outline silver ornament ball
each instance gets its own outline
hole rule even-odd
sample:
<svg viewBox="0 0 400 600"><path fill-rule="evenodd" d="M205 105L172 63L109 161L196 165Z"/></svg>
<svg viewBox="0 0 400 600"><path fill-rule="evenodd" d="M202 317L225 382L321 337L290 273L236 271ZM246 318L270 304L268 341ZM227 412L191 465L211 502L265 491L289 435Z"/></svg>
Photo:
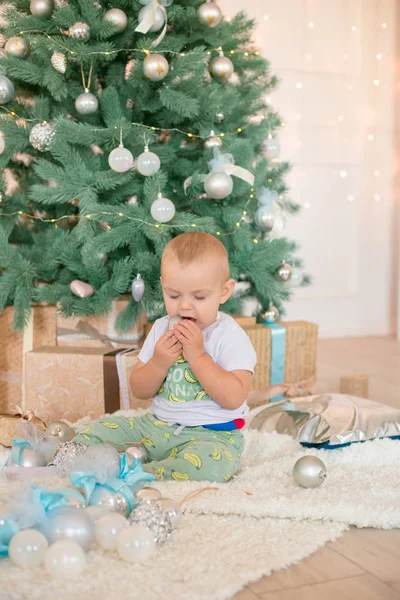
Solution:
<svg viewBox="0 0 400 600"><path fill-rule="evenodd" d="M104 18L107 21L118 27L119 32L123 32L126 28L128 23L128 18L125 12L118 8L112 8L105 13Z"/></svg>
<svg viewBox="0 0 400 600"><path fill-rule="evenodd" d="M296 481L301 487L308 488L315 488L320 486L327 476L325 464L317 456L310 455L308 456L304 456L297 460L293 469L293 475Z"/></svg>
<svg viewBox="0 0 400 600"><path fill-rule="evenodd" d="M150 529L154 537L154 541L157 543L163 543L172 531L172 525L171 520L167 512L155 502L149 503L140 503L131 513L128 520L130 524L137 524L142 525Z"/></svg>
<svg viewBox="0 0 400 600"><path fill-rule="evenodd" d="M157 32L163 27L165 22L164 17L163 11L157 6L155 13L155 17L153 25L150 27L149 32ZM148 13L154 9L150 6L145 6L139 11L138 18L139 23L141 23Z"/></svg>
<svg viewBox="0 0 400 600"><path fill-rule="evenodd" d="M170 318L169 320L168 329L171 330L175 327L173 326L182 320L181 319L180 315L175 315L175 316Z"/></svg>
<svg viewBox="0 0 400 600"><path fill-rule="evenodd" d="M76 98L75 103L75 107L78 113L83 115L92 114L98 109L98 101L96 97L91 93L87 91L81 94Z"/></svg>
<svg viewBox="0 0 400 600"><path fill-rule="evenodd" d="M223 112L219 112L215 115L215 119L217 123L222 123L224 121L225 117L224 113Z"/></svg>
<svg viewBox="0 0 400 600"><path fill-rule="evenodd" d="M274 225L275 221L275 217L268 205L263 205L258 208L255 214L255 222L258 228L263 231L267 232L271 231Z"/></svg>
<svg viewBox="0 0 400 600"><path fill-rule="evenodd" d="M211 61L209 67L209 72L215 79L227 81L232 74L234 70L233 64L231 60L224 56L218 56Z"/></svg>
<svg viewBox="0 0 400 600"><path fill-rule="evenodd" d="M41 452L31 447L26 447L22 450L19 465L21 467L43 467L47 466L47 461Z"/></svg>
<svg viewBox="0 0 400 600"><path fill-rule="evenodd" d="M66 423L62 421L56 421L52 423L47 427L47 433L58 438L62 442L66 442L70 441L74 438L76 434L74 429L72 428Z"/></svg>
<svg viewBox="0 0 400 600"><path fill-rule="evenodd" d="M82 508L65 507L52 510L48 513L48 518L41 528L48 541L52 544L58 541L65 539L76 542L87 552L94 541L94 524L89 514Z"/></svg>
<svg viewBox="0 0 400 600"><path fill-rule="evenodd" d="M32 146L37 150L42 152L50 150L51 143L55 135L55 125L51 122L44 122L36 125L30 130L29 140Z"/></svg>
<svg viewBox="0 0 400 600"><path fill-rule="evenodd" d="M120 173L125 172L129 170L133 167L134 161L132 153L126 148L121 145L116 148L109 154L108 161L110 167L115 171Z"/></svg>
<svg viewBox="0 0 400 600"><path fill-rule="evenodd" d="M61 477L68 477L73 470L75 461L77 457L87 452L89 446L80 442L68 441L70 442L61 443L54 456L53 461L57 474Z"/></svg>
<svg viewBox="0 0 400 600"><path fill-rule="evenodd" d="M261 188L258 193L257 196L258 199L260 204L265 205L271 206L274 203L278 201L279 196L277 192L273 190L269 190L266 188Z"/></svg>
<svg viewBox="0 0 400 600"><path fill-rule="evenodd" d="M169 198L160 197L153 202L150 209L152 218L158 222L163 223L168 222L172 220L175 214L175 205Z"/></svg>
<svg viewBox="0 0 400 600"><path fill-rule="evenodd" d="M219 148L222 146L222 142L221 138L213 134L204 142L204 147L208 149L212 149L216 147Z"/></svg>
<svg viewBox="0 0 400 600"><path fill-rule="evenodd" d="M162 496L160 492L155 488L145 486L136 493L135 497L137 504L144 503L150 503L160 499Z"/></svg>
<svg viewBox="0 0 400 600"><path fill-rule="evenodd" d="M204 183L204 189L208 196L214 199L218 200L223 199L230 195L232 191L233 187L233 183L232 179L228 174L221 172L217 172L209 175Z"/></svg>
<svg viewBox="0 0 400 600"><path fill-rule="evenodd" d="M210 28L214 28L220 24L223 18L222 12L218 5L214 2L207 2L199 7L197 12L200 23Z"/></svg>
<svg viewBox="0 0 400 600"><path fill-rule="evenodd" d="M264 157L270 160L276 160L280 153L280 147L279 140L272 138L267 137L264 141L262 145L262 153Z"/></svg>
<svg viewBox="0 0 400 600"><path fill-rule="evenodd" d="M162 508L167 514L171 521L171 525L173 530L177 528L180 522L181 518L181 510L179 505L173 500L168 498L163 497L157 500L156 499L156 504Z"/></svg>
<svg viewBox="0 0 400 600"><path fill-rule="evenodd" d="M144 76L148 79L154 82L159 81L163 79L167 76L169 70L169 66L168 62L165 57L159 54L149 54L143 61L143 68Z"/></svg>
<svg viewBox="0 0 400 600"><path fill-rule="evenodd" d="M4 104L8 102L13 98L15 91L13 83L4 75L0 74L0 104Z"/></svg>
<svg viewBox="0 0 400 600"><path fill-rule="evenodd" d="M269 308L263 312L260 316L263 321L269 324L273 323L278 322L279 318L279 312L277 308L271 303L270 302Z"/></svg>
<svg viewBox="0 0 400 600"><path fill-rule="evenodd" d="M69 28L69 35L74 39L84 42L90 40L90 29L89 25L83 22L77 22Z"/></svg>
<svg viewBox="0 0 400 600"><path fill-rule="evenodd" d="M132 296L136 302L138 302L142 299L145 289L145 284L143 280L140 275L139 273L136 278L132 283L131 290Z"/></svg>
<svg viewBox="0 0 400 600"><path fill-rule="evenodd" d="M24 59L29 55L30 47L28 42L23 38L19 36L14 36L9 38L6 43L4 47L5 52L7 56L11 56Z"/></svg>
<svg viewBox="0 0 400 600"><path fill-rule="evenodd" d="M285 281L286 282L290 280L292 276L293 269L292 268L289 264L285 263L284 263L278 268L277 273L278 277L281 281Z"/></svg>
<svg viewBox="0 0 400 600"><path fill-rule="evenodd" d="M154 153L146 150L137 157L136 164L136 168L139 173L145 176L150 176L154 174L159 171L160 167L160 160L158 156Z"/></svg>
<svg viewBox="0 0 400 600"><path fill-rule="evenodd" d="M130 509L127 498L120 492L115 492L101 485L97 485L90 497L89 502L89 506L97 506L105 509L111 512L116 512L121 514L126 517L128 516Z"/></svg>
<svg viewBox="0 0 400 600"><path fill-rule="evenodd" d="M40 17L46 17L50 16L53 10L53 0L31 0L30 5L30 11L32 15Z"/></svg>
<svg viewBox="0 0 400 600"><path fill-rule="evenodd" d="M142 445L136 445L138 446L133 446L129 448L125 451L126 457L127 455L128 466L132 466L131 465L136 459L140 460L142 464L146 463L148 458L147 453L145 449Z"/></svg>

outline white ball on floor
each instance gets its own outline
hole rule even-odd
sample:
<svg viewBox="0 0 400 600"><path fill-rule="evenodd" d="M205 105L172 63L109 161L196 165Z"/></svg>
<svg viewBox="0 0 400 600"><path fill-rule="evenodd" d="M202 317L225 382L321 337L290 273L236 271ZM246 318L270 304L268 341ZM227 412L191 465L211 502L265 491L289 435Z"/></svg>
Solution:
<svg viewBox="0 0 400 600"><path fill-rule="evenodd" d="M83 572L87 565L86 556L80 545L75 542L68 540L62 540L57 542L48 548L44 560L44 565L47 572L53 577L67 580L76 578Z"/></svg>
<svg viewBox="0 0 400 600"><path fill-rule="evenodd" d="M85 512L89 515L92 520L92 521L96 525L100 518L108 514L108 510L105 508L97 506L88 506L85 508Z"/></svg>
<svg viewBox="0 0 400 600"><path fill-rule="evenodd" d="M308 488L315 488L320 486L326 478L326 467L322 460L315 456L311 455L307 456L304 456L297 460L293 469L293 475L296 481L301 487Z"/></svg>
<svg viewBox="0 0 400 600"><path fill-rule="evenodd" d="M34 568L42 564L48 547L48 541L42 533L34 529L26 529L15 534L9 544L8 550L10 560L17 566L26 569Z"/></svg>
<svg viewBox="0 0 400 600"><path fill-rule="evenodd" d="M122 515L117 513L106 515L101 517L96 524L95 529L95 537L97 544L106 550L117 550L117 540L119 532L123 529L129 527L128 520Z"/></svg>
<svg viewBox="0 0 400 600"><path fill-rule="evenodd" d="M117 548L121 558L128 562L132 563L145 561L147 559L153 554L155 547L154 535L148 528L141 525L132 525L127 528L122 529L118 534L117 543Z"/></svg>

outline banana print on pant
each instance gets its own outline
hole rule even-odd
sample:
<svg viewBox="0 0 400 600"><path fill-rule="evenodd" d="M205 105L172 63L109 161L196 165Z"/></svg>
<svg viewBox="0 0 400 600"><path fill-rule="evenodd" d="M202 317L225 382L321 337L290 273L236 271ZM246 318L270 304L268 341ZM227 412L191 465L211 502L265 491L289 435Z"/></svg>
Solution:
<svg viewBox="0 0 400 600"><path fill-rule="evenodd" d="M202 427L185 427L178 435L174 435L178 425L170 425L149 413L140 417L130 417L116 416L96 421L73 439L89 446L105 442L115 446L120 452L129 447L130 443L142 440L148 456L148 462L144 465L144 469L155 473L159 479L181 481L194 480L198 481L227 482L239 468L244 446L243 434L238 430L220 432Z"/></svg>

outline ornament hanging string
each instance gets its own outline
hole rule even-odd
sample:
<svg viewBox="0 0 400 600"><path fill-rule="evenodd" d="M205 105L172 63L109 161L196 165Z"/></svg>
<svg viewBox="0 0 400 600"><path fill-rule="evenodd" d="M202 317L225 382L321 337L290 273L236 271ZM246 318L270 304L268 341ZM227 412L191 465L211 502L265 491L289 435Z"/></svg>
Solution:
<svg viewBox="0 0 400 600"><path fill-rule="evenodd" d="M88 78L87 85L86 85L85 81L85 77L83 67L83 65L81 65L81 69L82 79L83 86L85 90L85 92L89 92L91 83L92 71L93 66L93 62L91 62Z"/></svg>
<svg viewBox="0 0 400 600"><path fill-rule="evenodd" d="M137 442L130 442L118 443L114 441L110 440L104 440L104 443L108 443L112 444L116 446L137 446L145 442L145 441L149 439L148 436L146 436L139 441Z"/></svg>

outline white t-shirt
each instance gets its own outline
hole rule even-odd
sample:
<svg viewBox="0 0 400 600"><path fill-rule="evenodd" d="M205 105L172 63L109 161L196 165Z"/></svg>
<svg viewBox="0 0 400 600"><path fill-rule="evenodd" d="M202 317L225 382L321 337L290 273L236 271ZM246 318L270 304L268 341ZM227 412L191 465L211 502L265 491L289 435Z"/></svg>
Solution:
<svg viewBox="0 0 400 600"><path fill-rule="evenodd" d="M152 411L159 419L172 423L187 426L196 426L210 424L225 423L240 418L244 418L249 411L246 401L237 409L232 410L224 408L210 397L205 391L192 372L188 364L182 356L173 367L169 369L167 376L153 400L152 405ZM227 371L240 370L246 370L254 374L254 368L257 360L256 353L248 336L232 317L226 313L218 312L216 321L202 331L203 335L205 352L213 359L215 363ZM146 339L138 357L141 362L146 363L152 358L156 342L168 329L169 317L165 316L156 321Z"/></svg>

